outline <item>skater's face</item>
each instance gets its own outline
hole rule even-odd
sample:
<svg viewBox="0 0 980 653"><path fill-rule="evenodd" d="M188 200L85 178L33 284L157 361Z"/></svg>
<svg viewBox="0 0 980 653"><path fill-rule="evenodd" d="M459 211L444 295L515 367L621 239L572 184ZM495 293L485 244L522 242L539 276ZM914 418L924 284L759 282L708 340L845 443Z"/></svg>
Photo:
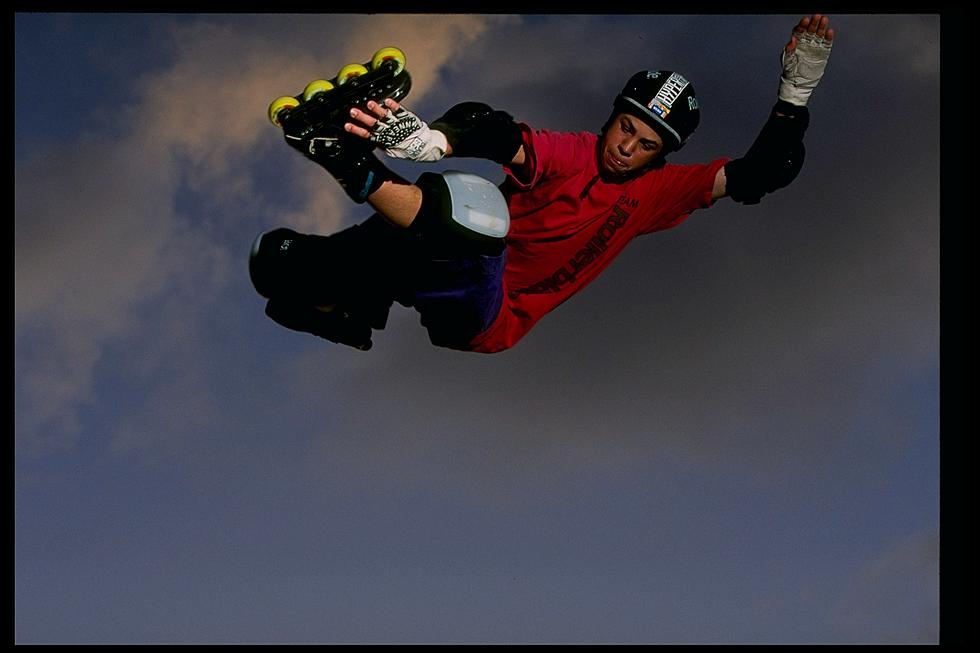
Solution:
<svg viewBox="0 0 980 653"><path fill-rule="evenodd" d="M629 114L621 113L615 116L603 135L599 155L599 166L601 171L614 176L628 175L641 169L654 160L662 152L663 142L660 136L648 125L636 117Z"/></svg>

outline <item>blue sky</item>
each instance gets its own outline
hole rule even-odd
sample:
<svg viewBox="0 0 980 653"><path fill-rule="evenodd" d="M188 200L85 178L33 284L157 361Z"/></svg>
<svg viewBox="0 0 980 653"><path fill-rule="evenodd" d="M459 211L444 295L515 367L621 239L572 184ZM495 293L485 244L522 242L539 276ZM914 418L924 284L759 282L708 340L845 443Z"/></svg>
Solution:
<svg viewBox="0 0 980 653"><path fill-rule="evenodd" d="M775 100L779 51L799 16L641 16L16 14L15 20L15 637L17 642L600 642L699 643L936 642L939 636L939 17L834 15L837 40L826 77L812 99L806 166L794 185L749 208L724 200L673 230L641 238L595 283L547 318L513 350L489 357L435 349L409 309L396 309L370 352L358 352L280 328L266 318L246 273L248 246L259 231L281 225L324 234L368 217L323 172L289 150L263 116L268 102L392 43L405 49L415 83L405 105L431 119L460 100L483 100L539 128L597 131L625 78L645 67L680 70L694 82L703 111L700 130L674 161L693 162L744 153ZM405 175L457 167L502 180L494 164L465 160L392 166ZM918 109L917 129L908 130L910 105Z"/></svg>

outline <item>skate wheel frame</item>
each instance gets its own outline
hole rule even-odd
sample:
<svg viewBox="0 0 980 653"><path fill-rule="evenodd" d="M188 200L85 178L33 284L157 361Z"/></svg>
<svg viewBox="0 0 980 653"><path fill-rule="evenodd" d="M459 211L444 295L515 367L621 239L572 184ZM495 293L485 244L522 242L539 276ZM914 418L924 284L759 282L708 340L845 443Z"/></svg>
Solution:
<svg viewBox="0 0 980 653"><path fill-rule="evenodd" d="M388 62L393 60L397 64L391 74L398 75L405 71L406 57L403 51L398 48L389 46L382 48L375 52L370 62L363 64L349 64L340 69L336 76L332 80L318 79L310 82L299 95L278 97L268 107L268 117L271 123L278 127L282 127L282 120L285 114L301 105L312 100L320 94L329 92L359 76L375 71Z"/></svg>
<svg viewBox="0 0 980 653"><path fill-rule="evenodd" d="M308 101L313 98L316 94L329 91L335 88L334 84L327 80L319 79L311 82L306 86L302 94L303 101Z"/></svg>
<svg viewBox="0 0 980 653"><path fill-rule="evenodd" d="M273 101L268 108L268 118L276 127L282 127L279 117L282 112L297 107L300 103L298 99L292 96L281 96Z"/></svg>
<svg viewBox="0 0 980 653"><path fill-rule="evenodd" d="M343 85L353 78L368 73L368 68L361 64L349 64L341 68L336 77L337 85Z"/></svg>
<svg viewBox="0 0 980 653"><path fill-rule="evenodd" d="M394 73L397 74L404 70L406 62L406 58L404 54L400 49L393 47L386 47L377 51L372 58L371 65L371 69L376 69L384 62L390 60L394 60L398 62L398 66Z"/></svg>

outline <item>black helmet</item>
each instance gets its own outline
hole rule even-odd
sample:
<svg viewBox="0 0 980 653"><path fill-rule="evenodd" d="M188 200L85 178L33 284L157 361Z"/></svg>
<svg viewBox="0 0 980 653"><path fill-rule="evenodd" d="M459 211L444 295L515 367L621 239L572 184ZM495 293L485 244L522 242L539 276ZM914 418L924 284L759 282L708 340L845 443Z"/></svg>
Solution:
<svg viewBox="0 0 980 653"><path fill-rule="evenodd" d="M700 118L699 108L693 86L688 80L678 73L666 70L650 70L636 73L628 81L616 99L614 106L616 112L624 112L638 117L656 131L664 141L664 153L680 149L697 128Z"/></svg>

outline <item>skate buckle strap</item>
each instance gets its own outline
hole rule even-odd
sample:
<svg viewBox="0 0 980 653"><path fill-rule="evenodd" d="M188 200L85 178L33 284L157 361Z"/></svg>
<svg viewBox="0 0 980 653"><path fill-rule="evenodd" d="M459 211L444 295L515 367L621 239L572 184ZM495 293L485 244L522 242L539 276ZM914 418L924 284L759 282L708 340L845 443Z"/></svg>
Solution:
<svg viewBox="0 0 980 653"><path fill-rule="evenodd" d="M310 139L307 147L310 155L331 155L338 151L337 145L340 139L337 137L314 137Z"/></svg>
<svg viewBox="0 0 980 653"><path fill-rule="evenodd" d="M288 134L285 134L285 139L295 148L305 154L312 156L332 156L340 152L337 146L340 139L339 137L312 137L307 140L301 137Z"/></svg>

